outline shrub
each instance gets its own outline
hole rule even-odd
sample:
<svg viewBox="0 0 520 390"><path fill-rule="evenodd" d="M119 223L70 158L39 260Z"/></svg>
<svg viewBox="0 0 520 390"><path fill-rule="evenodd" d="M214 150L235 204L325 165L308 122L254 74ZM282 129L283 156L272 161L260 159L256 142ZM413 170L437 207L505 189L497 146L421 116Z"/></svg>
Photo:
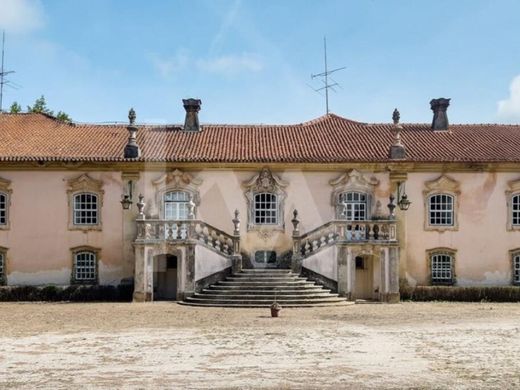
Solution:
<svg viewBox="0 0 520 390"><path fill-rule="evenodd" d="M439 286L418 286L416 287L405 287L401 289L401 299L415 301L449 301L472 302L488 301L493 302L520 302L520 286L480 287Z"/></svg>

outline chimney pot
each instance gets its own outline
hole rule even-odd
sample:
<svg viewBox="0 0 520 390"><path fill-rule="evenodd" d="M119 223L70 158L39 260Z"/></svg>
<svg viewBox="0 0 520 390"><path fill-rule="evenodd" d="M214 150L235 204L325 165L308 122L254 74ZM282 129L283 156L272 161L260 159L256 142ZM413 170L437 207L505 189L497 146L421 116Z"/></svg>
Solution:
<svg viewBox="0 0 520 390"><path fill-rule="evenodd" d="M437 99L432 99L430 102L431 108L434 114L432 122L432 128L435 132L435 130L448 130L449 124L447 114L447 109L450 104L451 99L447 98L439 98Z"/></svg>
<svg viewBox="0 0 520 390"><path fill-rule="evenodd" d="M186 111L186 114L184 126L184 131L201 131L199 122L198 113L201 107L201 99L196 99L190 98L188 99L183 99L183 105Z"/></svg>

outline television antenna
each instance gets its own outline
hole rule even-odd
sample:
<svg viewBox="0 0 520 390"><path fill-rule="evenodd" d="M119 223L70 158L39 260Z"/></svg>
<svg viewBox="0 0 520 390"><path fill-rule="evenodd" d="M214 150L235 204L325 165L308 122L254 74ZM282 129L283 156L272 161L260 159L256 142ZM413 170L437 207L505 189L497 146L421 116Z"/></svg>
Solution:
<svg viewBox="0 0 520 390"><path fill-rule="evenodd" d="M329 89L335 92L334 86L341 88L340 84L335 81L330 75L336 72L341 70L346 69L346 67L342 67L330 70L328 69L327 58L327 52L326 37L324 37L324 72L316 74L311 74L311 79L320 78L324 85L321 87L316 89L311 87L314 91L319 93L323 90L325 90L326 115L329 113ZM329 82L331 79L332 83Z"/></svg>
<svg viewBox="0 0 520 390"><path fill-rule="evenodd" d="M0 114L3 110L3 91L4 85L10 87L17 90L20 86L6 79L6 76L10 74L15 73L15 71L6 71L4 67L5 53L5 30L2 33L2 50L1 54L0 77Z"/></svg>

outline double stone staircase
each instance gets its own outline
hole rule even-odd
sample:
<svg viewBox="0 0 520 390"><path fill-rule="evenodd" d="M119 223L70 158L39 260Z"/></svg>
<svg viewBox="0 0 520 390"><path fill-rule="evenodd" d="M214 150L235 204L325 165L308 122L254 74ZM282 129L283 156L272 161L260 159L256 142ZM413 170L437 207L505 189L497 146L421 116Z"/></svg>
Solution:
<svg viewBox="0 0 520 390"><path fill-rule="evenodd" d="M182 302L184 304L196 306L231 307L268 307L276 300L283 307L300 307L342 305L347 304L345 299L327 289L293 273L289 270L279 269L245 269L241 272L235 274L207 288Z"/></svg>

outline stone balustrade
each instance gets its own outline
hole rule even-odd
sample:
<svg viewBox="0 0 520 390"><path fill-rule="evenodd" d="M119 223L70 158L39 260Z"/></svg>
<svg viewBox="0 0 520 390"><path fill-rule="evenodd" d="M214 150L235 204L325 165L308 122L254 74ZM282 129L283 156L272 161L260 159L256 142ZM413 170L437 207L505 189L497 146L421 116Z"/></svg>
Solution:
<svg viewBox="0 0 520 390"><path fill-rule="evenodd" d="M150 219L140 219L136 221L137 223L137 243L155 243L160 241L184 243L191 241L202 243L220 253L228 256L235 255L240 253L240 237L236 235L230 235L200 220L172 220Z"/></svg>
<svg viewBox="0 0 520 390"><path fill-rule="evenodd" d="M334 243L363 243L378 244L393 243L397 242L397 222L394 220L352 221L340 220L333 220L309 232L302 235L293 235L294 244L294 251L305 257L315 252L321 248Z"/></svg>

